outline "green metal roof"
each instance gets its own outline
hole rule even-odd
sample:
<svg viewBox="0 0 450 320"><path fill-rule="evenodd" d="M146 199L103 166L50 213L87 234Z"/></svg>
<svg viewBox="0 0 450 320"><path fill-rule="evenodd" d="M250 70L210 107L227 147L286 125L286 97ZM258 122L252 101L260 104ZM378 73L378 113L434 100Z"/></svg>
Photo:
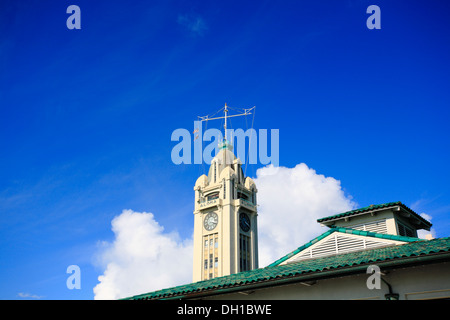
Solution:
<svg viewBox="0 0 450 320"><path fill-rule="evenodd" d="M411 214L423 223L428 227L430 227L433 225L428 221L399 201L396 202L391 202L377 205L373 205L349 211L318 219L317 222L322 223L320 222L325 222L331 220L347 217L366 212L374 210L399 206L401 208Z"/></svg>
<svg viewBox="0 0 450 320"><path fill-rule="evenodd" d="M332 227L332 228L307 243L284 256L277 260L268 266L275 266L287 260L301 251L307 248L321 240L334 232L338 232L350 234L359 235L370 237L400 241L406 242L425 241L421 239L412 237L401 236L397 235L384 234L372 232L346 228L340 227Z"/></svg>
<svg viewBox="0 0 450 320"><path fill-rule="evenodd" d="M400 245L385 247L330 256L299 261L282 265L271 266L212 279L156 291L127 298L131 300L140 299L178 299L198 297L202 295L208 295L244 291L260 287L278 285L296 281L305 281L355 272L365 272L368 265L376 263L382 268L403 266L417 264L427 261L450 261L450 238L439 238L439 239L416 241Z"/></svg>

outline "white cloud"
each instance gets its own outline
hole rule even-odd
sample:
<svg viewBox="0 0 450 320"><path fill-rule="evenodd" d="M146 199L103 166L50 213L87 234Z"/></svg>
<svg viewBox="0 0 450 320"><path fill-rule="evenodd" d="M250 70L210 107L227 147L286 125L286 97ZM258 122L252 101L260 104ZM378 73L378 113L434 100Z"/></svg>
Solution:
<svg viewBox="0 0 450 320"><path fill-rule="evenodd" d="M423 207L428 207L437 198L421 198L416 201L410 205L410 208L416 212L421 212L423 209ZM424 230L417 230L418 238L424 239L427 239L436 238L436 231L434 228L430 228L430 231ZM431 222L432 218L433 217L429 214L423 212L419 214L419 215L426 220L430 222Z"/></svg>
<svg viewBox="0 0 450 320"><path fill-rule="evenodd" d="M154 218L153 213L135 212L131 210L125 210L112 220L112 229L115 235L114 243L102 243L103 248L99 258L105 267L104 274L98 277L100 282L94 289L95 299L116 299L161 289L190 282L192 275L192 240L180 240L178 233L166 233L163 228Z"/></svg>
<svg viewBox="0 0 450 320"><path fill-rule="evenodd" d="M436 238L436 232L434 228L430 228L430 231L424 230L419 230L417 231L418 235L419 238L423 239L427 239ZM431 222L432 218L432 216L428 214L424 213L422 213L419 215L428 221Z"/></svg>
<svg viewBox="0 0 450 320"><path fill-rule="evenodd" d="M182 25L190 31L192 35L196 35L203 36L208 29L206 23L203 18L197 15L189 14L182 15L180 14L177 19L178 24Z"/></svg>
<svg viewBox="0 0 450 320"><path fill-rule="evenodd" d="M33 294L20 292L16 295L21 298L32 299L42 299L43 297L44 296L40 296Z"/></svg>
<svg viewBox="0 0 450 320"><path fill-rule="evenodd" d="M315 221L319 218L353 209L355 205L351 198L345 195L338 180L318 174L312 169L302 163L293 168L277 167L270 166L259 169L255 180L258 190L258 225L260 266L263 267L326 231ZM116 299L192 282L192 258L193 252L192 239L181 239L177 233L166 233L151 213L124 210L121 214L113 219L112 224L115 240L111 243L104 242L99 256L105 271L99 278L99 283L94 289L95 299Z"/></svg>
<svg viewBox="0 0 450 320"><path fill-rule="evenodd" d="M432 217L428 214L424 213L421 213L420 216L428 221L431 221Z"/></svg>
<svg viewBox="0 0 450 320"><path fill-rule="evenodd" d="M258 204L259 266L263 267L274 261L316 237L326 231L316 220L320 218L354 209L357 205L342 190L339 180L319 174L302 162L293 168L267 166L257 170L257 176L255 182L258 189Z"/></svg>

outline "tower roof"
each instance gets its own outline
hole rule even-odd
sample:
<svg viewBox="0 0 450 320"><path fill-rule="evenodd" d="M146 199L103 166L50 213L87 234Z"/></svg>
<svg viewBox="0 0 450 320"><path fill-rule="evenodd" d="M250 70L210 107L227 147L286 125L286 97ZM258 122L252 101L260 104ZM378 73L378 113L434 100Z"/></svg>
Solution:
<svg viewBox="0 0 450 320"><path fill-rule="evenodd" d="M217 167L215 168L217 177L220 177L220 175L225 168L229 167L233 168L234 163L241 164L241 162L232 151L233 149L232 145L225 140L219 144L219 151L216 155L211 162L211 165L208 174L208 182L212 181L212 178L214 174L214 168L216 163ZM242 167L238 170L242 171ZM241 172L241 173L243 177L243 173Z"/></svg>

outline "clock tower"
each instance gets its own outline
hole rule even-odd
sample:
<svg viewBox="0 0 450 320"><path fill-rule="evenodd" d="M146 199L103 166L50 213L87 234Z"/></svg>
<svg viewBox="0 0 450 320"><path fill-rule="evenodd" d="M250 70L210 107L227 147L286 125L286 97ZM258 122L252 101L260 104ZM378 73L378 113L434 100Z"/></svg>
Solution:
<svg viewBox="0 0 450 320"><path fill-rule="evenodd" d="M194 226L193 282L204 280L258 268L257 202L256 197L257 191L254 181L249 177L244 176L240 159L235 156L231 145L224 139L219 146L219 151L212 161L207 175L201 175L197 180L194 187L195 193Z"/></svg>

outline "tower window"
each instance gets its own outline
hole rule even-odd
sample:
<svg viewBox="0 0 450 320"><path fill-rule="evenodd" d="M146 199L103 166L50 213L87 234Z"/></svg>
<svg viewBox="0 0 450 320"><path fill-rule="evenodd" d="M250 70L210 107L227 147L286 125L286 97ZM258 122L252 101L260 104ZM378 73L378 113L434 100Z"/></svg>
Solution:
<svg viewBox="0 0 450 320"><path fill-rule="evenodd" d="M231 199L232 199L236 198L234 197L235 189L235 181L233 178L231 181Z"/></svg>
<svg viewBox="0 0 450 320"><path fill-rule="evenodd" d="M218 276L218 232L213 234L205 235L203 238L203 242L204 244L203 249L204 269L202 279L206 279Z"/></svg>
<svg viewBox="0 0 450 320"><path fill-rule="evenodd" d="M219 194L220 193L216 192L214 193L213 193L207 196L207 201L209 201L214 200L219 198Z"/></svg>
<svg viewBox="0 0 450 320"><path fill-rule="evenodd" d="M240 271L246 271L251 270L251 258L250 237L242 234L240 236L240 255L239 253L240 259Z"/></svg>
<svg viewBox="0 0 450 320"><path fill-rule="evenodd" d="M226 183L224 178L223 181L223 198L226 199Z"/></svg>
<svg viewBox="0 0 450 320"><path fill-rule="evenodd" d="M241 199L248 200L248 197L245 193L239 192L237 194L238 199Z"/></svg>

